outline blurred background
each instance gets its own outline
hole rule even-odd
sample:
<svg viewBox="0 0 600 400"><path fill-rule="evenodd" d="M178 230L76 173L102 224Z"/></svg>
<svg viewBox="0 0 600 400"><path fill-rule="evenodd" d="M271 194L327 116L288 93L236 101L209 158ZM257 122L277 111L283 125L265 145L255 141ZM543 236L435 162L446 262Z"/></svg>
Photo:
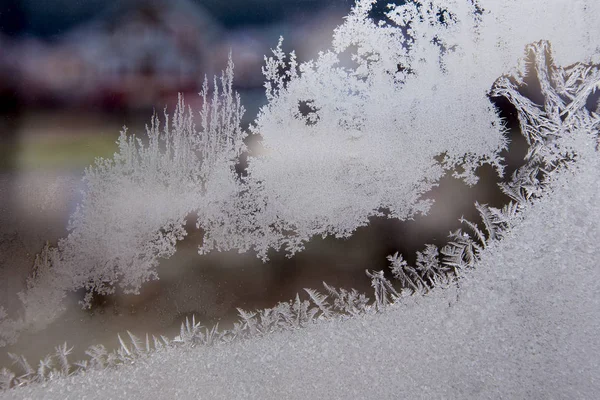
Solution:
<svg viewBox="0 0 600 400"><path fill-rule="evenodd" d="M65 235L68 218L79 200L83 171L97 156L110 157L117 150L115 142L123 124L133 133L141 134L154 109L173 108L178 93L185 93L187 103L198 110L200 88L205 75L212 77L224 68L230 51L235 65L235 84L246 110L245 123L252 121L265 100L261 70L264 55L277 45L278 38L283 35L285 51L295 50L300 61L307 61L330 46L332 30L343 21L354 1L347 0L0 0L0 303L15 317L19 312L18 292L23 289L34 259L46 241L54 244ZM403 223L378 219L348 240L316 239L307 246L307 250L290 260L277 252L266 265L251 254L213 254L199 258L193 233L180 245L176 255L159 266L160 281L147 283L140 296L115 295L96 299L92 311L82 311L77 304L84 294L75 292L69 300L69 312L42 332L24 334L17 344L0 350L0 367L10 364L5 352L22 353L34 362L65 340L76 346L74 358L83 358L83 351L91 344L117 345L117 332L175 335L183 318L192 314L210 326L218 321L225 328L237 314L236 307L252 310L292 299L303 287L321 288L321 282L371 293L364 269L385 269L387 255L399 250L409 258L426 243L442 245L448 232L459 227L458 218L477 219L473 201L501 205L492 172L484 169L482 183L470 189L448 177L430 196L438 199L429 217Z"/></svg>
<svg viewBox="0 0 600 400"><path fill-rule="evenodd" d="M286 37L286 48L295 49L301 60L310 57L328 46L331 29L340 23L342 16L349 10L349 0L253 0L243 1L193 0L122 0L114 1L92 0L83 2L66 0L1 0L0 5L0 104L3 115L44 114L64 114L67 120L100 115L105 120L125 114L132 119L139 115L144 117L155 108L173 104L178 92L193 94L198 93L205 75L211 77L223 69L231 51L236 67L236 89L241 92L248 110L247 117L251 119L262 102L262 73L263 55L276 46L279 35ZM3 136L8 136L15 129L12 125L3 130ZM188 96L188 101L196 101L198 96Z"/></svg>

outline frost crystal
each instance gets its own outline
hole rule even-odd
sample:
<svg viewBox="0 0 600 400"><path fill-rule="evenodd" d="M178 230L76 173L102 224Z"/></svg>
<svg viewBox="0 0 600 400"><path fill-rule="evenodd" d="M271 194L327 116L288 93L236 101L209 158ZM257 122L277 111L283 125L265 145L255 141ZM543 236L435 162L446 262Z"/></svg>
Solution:
<svg viewBox="0 0 600 400"><path fill-rule="evenodd" d="M501 210L478 205L485 224L485 232L465 221L468 230L451 233L450 243L440 250L430 244L419 254L414 268L397 255L390 257L393 275L416 294L452 280L447 276L473 266L483 250L513 225L516 213L541 193L544 182L538 182L538 172L550 181L553 172L596 151L599 110L586 109L589 96L598 89L600 52L596 39L600 34L595 18L600 12L600 2L586 1L409 0L400 5L390 5L380 21L371 16L374 0L359 0L342 25L335 30L331 48L312 61L299 63L293 52L286 56L281 39L263 68L268 104L262 108L249 132L260 135L266 154L250 158L246 173L240 178L235 171L246 133L240 127L243 108L233 89L232 61L210 90L206 82L201 93L203 104L197 119L181 98L172 116L153 117L144 139L121 133L118 153L111 159L100 159L85 172L86 188L82 202L70 220L68 236L55 247L46 246L36 260L35 269L21 298L25 309L22 318L11 321L0 307L0 337L11 340L21 329L50 322L60 310L66 292L84 287L89 291L84 303L88 306L93 292L110 293L118 287L135 293L146 280L155 278L158 259L171 256L185 233L186 217L197 215L197 225L204 233L199 253L217 250L253 250L265 260L270 250L284 248L291 257L314 235L347 237L374 216L407 219L427 211L432 202L423 197L448 172L470 184L477 182L476 168L486 163L502 173L501 151L507 146L503 124L489 97L504 96L516 107L522 130L530 146L527 162L502 189L515 201ZM354 316L368 309L366 298L357 292L326 287L334 307L327 305L325 296L307 291L316 307L298 299L259 314L239 311L244 321L235 332L270 330L283 322L297 327L335 311ZM381 272L370 272L378 310L399 296ZM538 105L521 93L530 57L546 101ZM214 337L192 322L179 336L205 342ZM92 362L111 364L95 353ZM131 348L125 347L119 357L126 359Z"/></svg>
<svg viewBox="0 0 600 400"><path fill-rule="evenodd" d="M157 278L155 269L160 258L170 257L175 251L177 241L184 239L186 217L193 212L197 214L200 225L210 227L219 216L222 203L228 202L237 195L237 178L234 167L238 157L244 149L243 139L246 135L239 127L244 110L237 95L232 91L233 65L231 61L219 80L215 79L211 92L206 79L201 94L203 101L199 129L195 125L192 110L186 107L181 96L171 118L166 112L162 125L157 114L153 117L143 140L123 130L118 140L119 150L112 159L98 159L95 165L86 169L84 179L86 186L81 203L70 219L68 236L60 241L57 248L46 246L38 257L26 291L20 294L25 307L24 326L34 324L42 326L59 312L61 301L67 291L84 287L89 291L83 304L88 307L93 292L105 294L114 292L116 283L126 291L136 293L145 281Z"/></svg>
<svg viewBox="0 0 600 400"><path fill-rule="evenodd" d="M267 155L252 160L249 167L250 179L260 182L257 189L268 201L261 217L263 225L274 227L272 234L289 233L284 241L291 253L302 249L302 243L314 235L349 236L357 227L367 224L369 216L380 215L405 219L426 211L431 203L421 196L431 189L446 171L461 166L462 173L454 173L472 185L476 180L473 169L485 162L492 163L501 172L499 153L506 145L500 120L486 96L490 83L475 79L484 59L471 57L479 51L474 37L459 30L475 31L478 23L475 7L464 7L447 15L446 19L435 18L440 9L418 8L413 4L395 7L387 15L389 21L377 23L367 16L373 1L361 1L334 34L332 49L322 54L315 60L298 65L293 53L286 61L281 42L267 61L265 70L268 105L262 109L252 131L262 136ZM410 24L401 17L411 15Z"/></svg>

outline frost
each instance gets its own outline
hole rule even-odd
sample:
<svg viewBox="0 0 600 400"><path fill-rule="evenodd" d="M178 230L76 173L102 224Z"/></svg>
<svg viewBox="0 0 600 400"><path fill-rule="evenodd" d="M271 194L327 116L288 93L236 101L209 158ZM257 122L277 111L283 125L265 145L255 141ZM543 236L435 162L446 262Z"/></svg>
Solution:
<svg viewBox="0 0 600 400"><path fill-rule="evenodd" d="M230 190L235 185L234 164L243 147L240 123L243 111L238 98L232 91L233 67L231 60L219 83L215 78L210 99L206 79L202 90L203 106L200 112L200 129L196 130L191 110L187 109L181 96L171 121L166 113L164 125L156 115L147 129L147 145L134 136L129 136L123 131L119 139L119 151L112 160L99 159L95 166L86 170L85 179L87 186L82 203L71 219L69 236L59 244L62 264L74 274L75 288L85 283L87 288L101 293L110 291L116 281L128 292L137 292L143 282L156 277L155 269L159 258L167 258L174 253L176 243L185 236L185 216L195 211L201 221L208 210L217 215L219 202L234 195ZM208 189L219 185L219 191Z"/></svg>
<svg viewBox="0 0 600 400"><path fill-rule="evenodd" d="M358 3L343 25L336 29L331 50L320 54L316 60L297 65L293 52L287 61L280 41L271 58L267 58L265 70L268 106L262 108L252 132L261 135L268 154L252 160L249 167L249 178L260 182L259 193L268 200L260 224L274 227L272 234L292 232L283 242L291 253L302 249L304 242L314 235L348 237L358 226L367 225L369 216L382 215L402 219L426 212L431 203L421 196L431 189L445 172L461 166L463 171L454 173L470 184L477 182L473 169L485 162L493 164L501 172L499 153L506 145L500 119L486 96L491 83L472 79L483 66L483 59L473 60L468 57L479 50L471 35L466 42L454 43L457 29L476 30L478 19L472 6L458 10L443 22L426 15L413 16L410 26L399 16L418 11L413 4L397 7L388 12L388 22L376 23L367 16L372 2L363 1ZM344 65L341 58L351 56L351 65ZM435 41L436 37L447 37L449 42Z"/></svg>
<svg viewBox="0 0 600 400"><path fill-rule="evenodd" d="M596 182L600 167L597 157L583 159L577 167L555 174L543 197L523 209L524 218L500 241L493 241L483 252L477 267L464 276L459 289L435 290L415 301L415 296L403 297L380 313L364 313L342 321L334 318L308 325L300 332L293 328L296 318L290 302L279 307L254 313L240 312L241 322L221 345L191 349L202 345L210 331L205 329L195 320L187 320L182 326L181 343L155 338L158 350L147 357L146 346L154 346L149 338L123 337L120 350L111 354L101 345L89 350L91 367L67 379L53 379L44 386L35 384L0 394L1 398L45 398L168 397L175 393L182 397L193 397L200 393L214 399L240 397L273 399L288 398L318 398L324 393L334 398L399 396L409 398L510 398L545 397L592 399L600 389L597 377L600 319L597 296L600 292L597 243L600 239L600 193ZM15 374L2 369L0 382L14 382ZM35 378L35 368L21 358L19 362ZM236 332L240 338L248 337L251 332L263 332L242 341L228 339ZM129 364L116 369L104 369L119 363ZM277 329L277 321L285 322L286 329ZM177 350L174 346L187 347L186 351ZM541 247L552 251L533 251ZM285 317L270 317L274 313Z"/></svg>
<svg viewBox="0 0 600 400"><path fill-rule="evenodd" d="M192 113L181 96L171 118L165 111L163 123L156 114L147 128L144 140L123 130L118 140L119 150L112 159L98 159L95 165L85 170L83 200L70 219L68 236L60 241L57 247L46 246L36 259L33 273L27 283L27 291L19 293L25 309L23 318L8 327L14 330L25 327L42 327L61 311L61 302L67 292L85 287L89 291L83 304L88 307L93 293L107 294L115 292L117 284L126 292L136 293L145 281L158 278L155 271L160 258L169 258L175 251L177 242L183 239L187 233L184 227L188 215L195 212L199 224L208 228L219 217L221 204L235 197L238 190L234 165L244 148L243 139L246 135L239 126L244 111L238 95L232 91L233 65L231 61L219 80L215 79L210 91L206 79L201 94L203 105L199 115L200 126L196 127ZM13 334L6 339L15 339Z"/></svg>
<svg viewBox="0 0 600 400"><path fill-rule="evenodd" d="M571 169L580 172L592 192L597 186L586 168L597 173L598 110L588 109L587 100L600 86L598 26L589 15L600 15L599 5L592 1L506 2L463 0L425 0L390 6L379 21L371 17L374 0L360 0L334 34L331 48L312 61L299 63L293 53L285 54L282 39L264 65L268 104L261 110L249 132L260 135L266 154L250 158L245 175L234 172L246 133L239 127L243 109L232 88L233 68L231 62L220 79L204 86L199 120L181 99L173 115L153 118L143 141L122 131L114 159L101 159L85 172L86 189L82 203L70 221L70 234L55 247L47 246L40 252L26 291L20 294L25 308L22 318L11 321L0 307L1 337L13 340L19 330L49 322L60 312L62 298L69 291L85 287L90 293L110 293L118 287L135 293L146 280L155 278L158 259L171 256L185 233L186 218L197 215L196 227L204 231L199 253L217 250L252 250L265 260L270 250L284 248L291 257L314 235L346 238L373 216L408 219L427 210L431 203L425 195L448 172L470 184L477 182L476 168L487 163L502 172L500 152L507 146L503 123L489 97L504 96L516 108L522 132L530 147L523 166L501 188L513 201L500 209L477 204L484 227L462 219L465 228L451 233L446 247L425 246L412 266L398 252L389 258L391 273L402 286L397 290L384 271L366 271L374 290L374 302L355 290L338 289L325 285L326 295L307 288L308 301L299 296L267 310L239 311L240 321L230 330L207 329L194 319L186 321L176 339L141 340L130 334L115 353L98 346L88 349L89 360L76 365L82 370L130 363L143 355L174 346L223 344L301 328L355 318L352 330L365 346L372 340L361 331L359 319L426 294L437 305L424 311L409 308L406 325L433 330L441 323L467 326L449 345L431 352L434 356L413 367L427 377L438 366L436 357L448 356L474 337L470 332L470 319L495 351L504 354L496 344L505 337L488 336L478 328L503 319L498 312L510 300L497 290L484 293L503 302L494 310L486 309L484 296L458 307L477 314L453 314L444 322L438 305L450 303L438 288L463 294L464 282L478 295L468 276L484 257L507 258L498 250L537 201L558 192L531 229L523 228L530 243L508 243L520 251L518 261L531 259L531 251L540 252L556 265L562 265L544 250L549 244L535 237L548 225L562 252L592 267L598 231L579 213L573 221L566 206L577 204L561 190ZM17 376L6 370L0 371L0 385L5 387L50 379L50 375L64 376L76 369L68 364L66 344L35 369L22 357L14 356L25 375ZM550 279L539 267L528 276L524 265L519 263L517 285L531 290L536 279ZM536 78L545 97L542 105L524 95L522 87ZM416 345L403 341L397 351L435 348L436 340ZM381 339L371 351L387 358ZM315 342L332 343L325 328ZM578 181L581 196L596 196ZM313 350L312 358L320 356L319 347L301 342ZM596 202L586 201L597 221ZM577 237L574 245L564 238L571 233ZM419 331L407 331L405 337L419 337ZM584 232L573 231L576 222L583 226ZM557 227L562 224L571 228L563 234ZM389 331L383 327L377 331L384 338ZM516 318L523 312L509 308ZM479 355L483 348L468 348ZM202 380L214 376L201 372Z"/></svg>

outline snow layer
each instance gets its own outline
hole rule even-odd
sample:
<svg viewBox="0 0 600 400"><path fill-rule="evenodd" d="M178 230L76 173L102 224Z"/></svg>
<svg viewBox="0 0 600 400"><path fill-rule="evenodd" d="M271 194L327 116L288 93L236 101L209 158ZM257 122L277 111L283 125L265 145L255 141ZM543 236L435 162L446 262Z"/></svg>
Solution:
<svg viewBox="0 0 600 400"><path fill-rule="evenodd" d="M596 181L600 171L598 160L580 161L581 172L563 174L555 183L555 190L523 213L525 218L506 238L487 249L477 269L462 280L459 289L438 290L422 298L408 300L380 314L365 316L346 321L335 321L238 343L210 348L176 349L155 354L132 365L111 370L95 371L42 385L33 385L0 394L0 398L96 399L115 398L141 399L202 398L210 399L251 398L259 399L362 398L552 398L595 399L600 391L600 273L598 266L600 235L600 187Z"/></svg>

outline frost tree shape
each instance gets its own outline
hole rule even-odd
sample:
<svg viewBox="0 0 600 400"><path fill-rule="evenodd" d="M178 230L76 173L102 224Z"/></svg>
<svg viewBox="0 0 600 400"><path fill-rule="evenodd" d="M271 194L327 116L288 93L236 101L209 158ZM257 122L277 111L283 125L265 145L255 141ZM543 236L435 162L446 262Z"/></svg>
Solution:
<svg viewBox="0 0 600 400"><path fill-rule="evenodd" d="M286 56L281 40L264 67L268 105L262 108L249 132L260 135L267 154L250 158L245 176L238 176L234 170L246 133L239 127L243 109L232 87L234 66L230 63L210 92L207 82L202 89L203 105L197 120L181 98L173 115L162 123L154 116L144 141L123 131L118 142L120 151L110 160L101 159L84 174L87 187L81 205L71 218L68 235L56 247L46 246L37 258L27 290L20 294L25 314L12 321L0 307L0 332L8 340L30 325L43 325L57 316L66 292L83 288L89 290L83 305L89 305L93 292L110 293L118 287L135 294L146 280L155 278L158 259L171 256L185 233L186 218L195 213L197 226L205 232L198 252L218 250L253 250L265 260L270 250L283 248L292 256L314 235L346 237L374 216L406 219L427 211L431 203L423 196L449 171L469 184L476 183L475 169L486 162L502 172L500 153L506 146L503 123L488 96L507 96L517 107L522 126L535 152L546 160L520 172L519 179L533 176L531 171L554 165L580 145L578 137L561 139L563 132L596 129L597 116L581 114L581 101L597 87L596 70L587 65L600 61L599 28L590 15L600 15L600 4L589 1L564 1L414 0L391 6L379 22L371 16L375 0L359 0L333 36L332 47L315 60L299 64L293 52ZM446 273L471 265L490 237L472 228L476 242L465 232L457 231L442 251L427 246L413 268L396 255L391 257L394 275L417 293L443 280ZM560 66L585 61L582 65L538 73L551 101L542 108L521 99L517 86L522 79L505 76L522 57L525 46L543 39L551 41ZM379 272L370 272L379 308L395 295ZM507 226L515 207L489 213L490 225ZM349 311L365 304L356 292L339 291L340 298L352 299ZM530 196L517 184L509 189L517 198Z"/></svg>
<svg viewBox="0 0 600 400"><path fill-rule="evenodd" d="M479 20L476 7L465 2L456 10L429 2L419 8L415 2L393 8L387 14L388 21L375 22L368 16L374 1L360 1L334 34L332 49L319 55L316 60L298 64L293 52L288 56L282 51L282 39L265 65L267 103L258 116L252 132L261 135L268 154L251 160L248 170L258 196L268 200L258 223L271 228L269 233L292 254L303 248L303 243L315 235L346 237L373 216L407 219L427 211L431 202L422 198L449 169L469 184L476 183L475 168L489 162L501 173L501 160L498 153L507 146L500 119L486 96L490 83L471 78L483 65L484 59L475 60L468 56L477 52L476 34Z"/></svg>
<svg viewBox="0 0 600 400"><path fill-rule="evenodd" d="M123 130L118 140L119 150L112 159L98 159L95 165L85 170L83 200L70 219L68 236L60 241L57 247L46 246L36 260L33 274L28 281L28 289L20 295L25 307L24 324L35 323L41 326L53 318L60 309L61 300L68 291L85 287L88 292L83 303L88 307L93 293L112 294L118 285L127 293L136 293L145 281L158 278L155 270L160 258L170 257L175 251L177 242L185 237L185 217L194 212L197 216L199 225L206 226L219 214L221 203L228 202L238 193L235 164L244 147L243 141L245 134L239 126L244 111L239 96L232 91L233 65L231 61L219 80L215 78L211 92L206 79L201 93L203 104L199 117L199 130L195 125L192 111L186 106L181 95L172 117L165 112L163 124L155 114L146 130L147 137L143 140Z"/></svg>
<svg viewBox="0 0 600 400"><path fill-rule="evenodd" d="M527 44L545 38L557 43L563 60L574 62L592 54L596 56L591 28L594 24L585 13L600 6L583 1L565 6L564 2L554 1L550 4L566 14L549 10L545 3L462 0L407 1L401 5L389 5L383 20L377 21L370 17L375 0L359 0L342 25L335 30L331 49L321 53L316 60L299 63L293 51L286 56L281 38L263 70L268 103L259 113L250 131L261 136L266 155L249 159L248 173L239 196L229 204L220 225L214 224L200 248L200 253L216 250L254 250L265 260L269 250L284 248L292 257L313 235L347 237L374 216L408 219L419 213L426 213L432 203L423 196L449 171L469 184L477 183L476 168L487 163L502 173L502 160L498 153L507 147L503 124L489 99L493 82L517 64ZM576 46L569 31L587 38Z"/></svg>

